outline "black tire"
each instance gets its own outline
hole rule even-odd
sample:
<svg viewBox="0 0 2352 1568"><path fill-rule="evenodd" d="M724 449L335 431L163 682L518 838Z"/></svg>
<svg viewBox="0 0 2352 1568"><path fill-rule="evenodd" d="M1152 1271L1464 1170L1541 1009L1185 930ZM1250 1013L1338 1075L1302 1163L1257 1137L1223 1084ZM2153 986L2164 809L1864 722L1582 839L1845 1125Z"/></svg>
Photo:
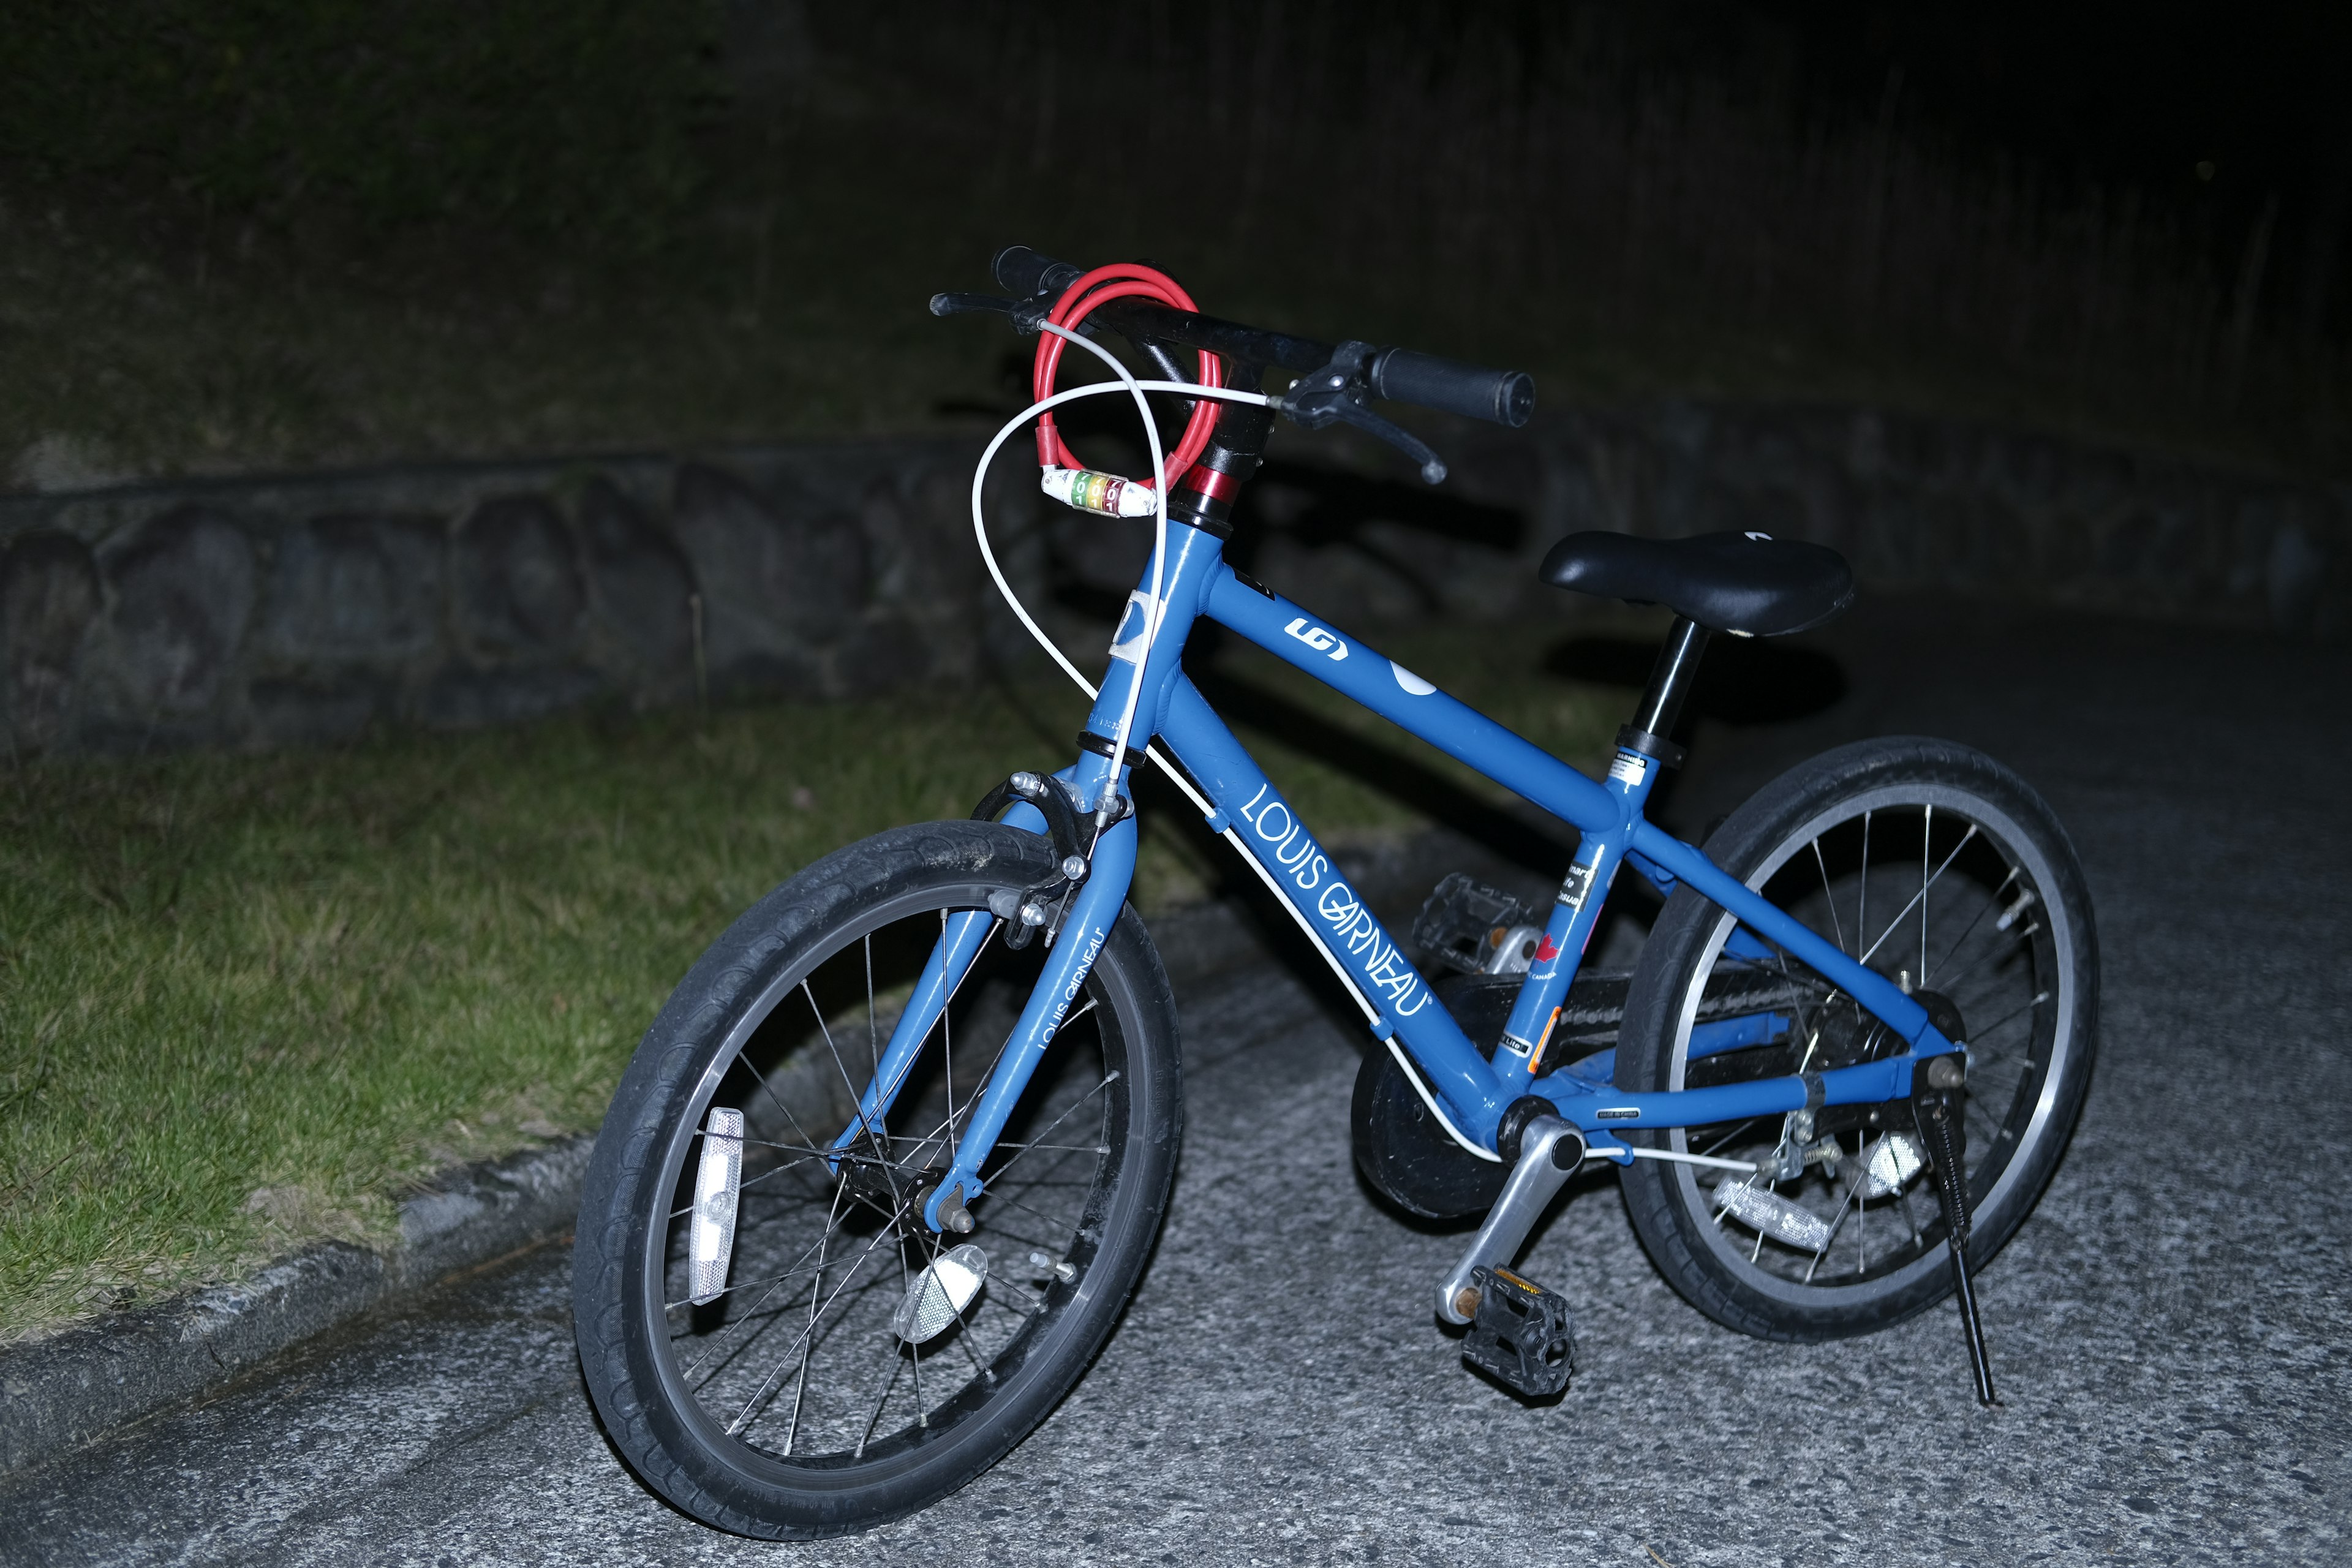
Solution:
<svg viewBox="0 0 2352 1568"><path fill-rule="evenodd" d="M702 956L663 1008L623 1077L587 1171L577 1232L573 1308L582 1366L609 1436L644 1480L694 1518L747 1536L797 1540L864 1529L936 1502L1001 1458L1051 1412L1104 1343L1149 1258L1167 1203L1182 1123L1175 1005L1165 973L1134 910L1124 910L982 1173L974 1241L990 1252L987 1283L966 1310L920 1349L906 1345L888 1326L913 1277L947 1245L908 1215L924 1170L943 1165L947 1132L967 1110L1035 975L1044 943L1015 952L993 931L902 1089L876 1154L835 1175L818 1153L851 1123L896 1010L891 986L912 978L950 911L984 910L990 893L1045 881L1055 861L1047 840L1002 825L953 821L888 831L814 863L749 910ZM744 1111L744 1157L727 1293L706 1307L687 1304L684 1250L705 1114L715 1104Z"/></svg>
<svg viewBox="0 0 2352 1568"><path fill-rule="evenodd" d="M1949 742L1905 737L1849 745L1803 763L1748 800L1707 840L1710 858L1850 953L1875 944L1866 963L1919 994L1941 1026L1969 1045L1966 1161L1973 1208L1969 1259L1982 1268L2017 1230L2053 1176L2084 1102L2095 1051L2098 981L2096 940L2088 892L2071 842L2047 805L2015 774L1986 756ZM1813 1161L1786 1183L1663 1161L1636 1160L1622 1179L1631 1219L1654 1264L1685 1298L1715 1321L1759 1338L1811 1342L1872 1331L1924 1310L1953 1288L1933 1175L1915 1168L1898 1107L1824 1109ZM1686 889L1676 890L1652 931L1631 984L1615 1077L1621 1089L1655 1091L1840 1066L1902 1049L1900 1043L1796 960L1725 957L1732 918ZM1703 1003L1745 992L1791 1025L1766 1044L1693 1053L1692 1021ZM1788 1127L1775 1117L1642 1135L1650 1146L1739 1159L1759 1159L1779 1145ZM1769 1204L1730 1188L1765 1188Z"/></svg>

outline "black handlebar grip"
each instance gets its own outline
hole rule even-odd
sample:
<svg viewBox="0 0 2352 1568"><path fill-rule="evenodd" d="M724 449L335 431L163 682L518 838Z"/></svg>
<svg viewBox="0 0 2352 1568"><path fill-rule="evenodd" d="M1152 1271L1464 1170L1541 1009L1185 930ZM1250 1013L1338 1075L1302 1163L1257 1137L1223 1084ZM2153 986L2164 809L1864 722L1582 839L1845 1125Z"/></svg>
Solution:
<svg viewBox="0 0 2352 1568"><path fill-rule="evenodd" d="M1496 371L1402 349L1382 351L1370 369L1370 384L1376 397L1500 424L1516 429L1528 424L1536 400L1532 377L1522 372Z"/></svg>
<svg viewBox="0 0 2352 1568"><path fill-rule="evenodd" d="M1049 258L1024 246L1011 246L997 254L991 267L998 284L1017 297L1025 299L1048 292L1057 295L1084 273L1084 268Z"/></svg>

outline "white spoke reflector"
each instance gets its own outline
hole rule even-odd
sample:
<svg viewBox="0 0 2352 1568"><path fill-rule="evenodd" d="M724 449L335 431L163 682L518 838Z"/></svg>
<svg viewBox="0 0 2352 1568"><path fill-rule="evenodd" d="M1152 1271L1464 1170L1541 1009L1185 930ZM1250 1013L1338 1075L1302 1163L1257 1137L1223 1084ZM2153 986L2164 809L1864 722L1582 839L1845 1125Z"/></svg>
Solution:
<svg viewBox="0 0 2352 1568"><path fill-rule="evenodd" d="M1900 1133L1888 1133L1882 1137L1873 1148L1863 1167L1860 1186L1864 1198L1878 1198L1901 1191L1925 1166L1924 1155L1909 1137Z"/></svg>
<svg viewBox="0 0 2352 1568"><path fill-rule="evenodd" d="M892 1320L892 1331L901 1340L918 1346L937 1336L959 1318L985 1283L988 1268L986 1254L978 1245L966 1243L942 1254L916 1277Z"/></svg>
<svg viewBox="0 0 2352 1568"><path fill-rule="evenodd" d="M1831 1225L1811 1212L1769 1190L1727 1181L1718 1184L1714 1194L1717 1205L1763 1234L1796 1247L1818 1253L1826 1248L1833 1233Z"/></svg>
<svg viewBox="0 0 2352 1568"><path fill-rule="evenodd" d="M738 1210L745 1124L740 1110L712 1107L704 1130L690 1227L688 1268L690 1300L697 1305L707 1304L725 1293Z"/></svg>

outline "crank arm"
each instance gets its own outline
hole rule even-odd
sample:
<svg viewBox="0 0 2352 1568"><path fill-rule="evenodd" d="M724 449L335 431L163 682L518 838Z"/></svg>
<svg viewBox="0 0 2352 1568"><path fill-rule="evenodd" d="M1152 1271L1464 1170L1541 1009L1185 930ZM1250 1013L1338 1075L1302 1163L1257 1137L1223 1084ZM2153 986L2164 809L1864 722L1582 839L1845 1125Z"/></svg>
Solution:
<svg viewBox="0 0 2352 1568"><path fill-rule="evenodd" d="M1494 1205L1472 1244L1438 1288L1437 1312L1445 1321L1458 1325L1469 1323L1476 1314L1477 1298L1471 1278L1479 1268L1508 1268L1544 1209L1581 1163L1586 1151L1585 1138L1573 1125L1555 1116L1538 1115L1528 1121L1520 1136L1520 1153L1502 1194Z"/></svg>

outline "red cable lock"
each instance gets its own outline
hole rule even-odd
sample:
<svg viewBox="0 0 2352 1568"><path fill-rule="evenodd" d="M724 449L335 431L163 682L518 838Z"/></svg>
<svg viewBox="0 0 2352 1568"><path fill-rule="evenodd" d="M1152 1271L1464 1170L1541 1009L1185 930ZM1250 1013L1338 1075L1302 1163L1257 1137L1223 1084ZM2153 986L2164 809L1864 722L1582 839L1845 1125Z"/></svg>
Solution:
<svg viewBox="0 0 2352 1568"><path fill-rule="evenodd" d="M1134 263L1114 263L1095 268L1077 279L1066 289L1046 319L1054 324L1074 331L1086 316L1101 305L1121 298L1141 298L1190 312L1198 310L1190 296L1171 279L1158 269ZM1166 458L1165 470L1173 479L1190 470L1205 449L1219 413L1216 400L1199 399L1176 450ZM1033 366L1033 398L1040 402L1050 396L1066 340L1051 333L1041 333ZM1037 434L1039 462L1045 468L1083 469L1083 466L1064 444L1050 410L1039 416ZM1216 355L1202 350L1198 354L1200 384L1213 388L1222 386L1222 363ZM1152 479L1125 481L1149 491Z"/></svg>

